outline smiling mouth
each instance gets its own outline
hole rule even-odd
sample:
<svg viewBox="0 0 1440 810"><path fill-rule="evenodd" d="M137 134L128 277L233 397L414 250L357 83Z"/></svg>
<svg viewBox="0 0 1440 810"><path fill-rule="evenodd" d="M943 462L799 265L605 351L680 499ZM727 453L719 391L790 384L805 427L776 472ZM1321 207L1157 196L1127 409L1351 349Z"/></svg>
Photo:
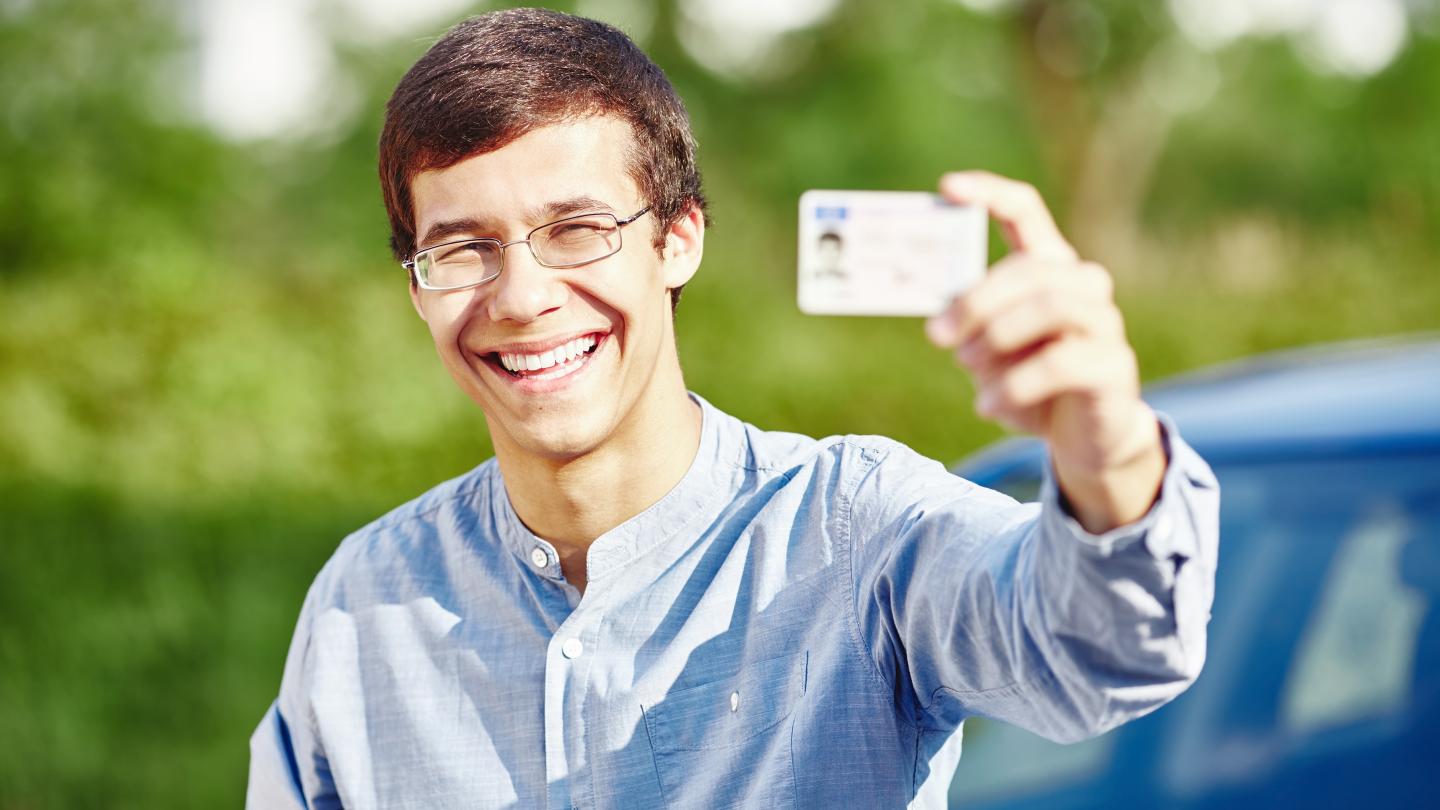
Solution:
<svg viewBox="0 0 1440 810"><path fill-rule="evenodd" d="M544 352L534 354L491 352L482 356L490 364L513 379L551 379L565 376L579 369L603 342L605 335L601 333L592 333L572 340Z"/></svg>

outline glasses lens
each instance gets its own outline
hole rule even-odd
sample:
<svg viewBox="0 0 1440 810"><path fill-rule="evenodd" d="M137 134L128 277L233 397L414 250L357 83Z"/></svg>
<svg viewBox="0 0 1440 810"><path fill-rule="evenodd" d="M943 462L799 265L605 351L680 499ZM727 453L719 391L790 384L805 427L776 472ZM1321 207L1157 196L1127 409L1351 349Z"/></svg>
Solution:
<svg viewBox="0 0 1440 810"><path fill-rule="evenodd" d="M499 274L502 263L502 252L495 243L484 241L471 241L442 246L425 251L417 256L415 267L422 282L433 288L455 288L475 285L493 279Z"/></svg>
<svg viewBox="0 0 1440 810"><path fill-rule="evenodd" d="M554 267L575 266L604 258L617 252L621 247L620 232L615 216L607 214L594 214L560 221L545 227L532 235L531 242L536 258L543 264Z"/></svg>

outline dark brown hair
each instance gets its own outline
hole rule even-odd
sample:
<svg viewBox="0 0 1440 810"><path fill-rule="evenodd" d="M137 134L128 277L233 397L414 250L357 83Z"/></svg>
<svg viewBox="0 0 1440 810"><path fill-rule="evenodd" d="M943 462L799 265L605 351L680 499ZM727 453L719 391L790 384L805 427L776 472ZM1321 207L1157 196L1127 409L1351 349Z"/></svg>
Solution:
<svg viewBox="0 0 1440 810"><path fill-rule="evenodd" d="M417 247L410 183L422 171L447 168L471 156L499 149L537 127L591 115L613 115L631 124L633 145L626 168L658 223L653 241L656 250L663 248L665 230L694 206L707 210L695 157L695 144L684 105L663 73L623 32L605 23L542 9L514 9L478 15L459 23L430 48L403 77L388 102L379 147L379 173L391 229L391 249L399 261L410 259ZM680 288L672 290L672 306L678 303Z"/></svg>

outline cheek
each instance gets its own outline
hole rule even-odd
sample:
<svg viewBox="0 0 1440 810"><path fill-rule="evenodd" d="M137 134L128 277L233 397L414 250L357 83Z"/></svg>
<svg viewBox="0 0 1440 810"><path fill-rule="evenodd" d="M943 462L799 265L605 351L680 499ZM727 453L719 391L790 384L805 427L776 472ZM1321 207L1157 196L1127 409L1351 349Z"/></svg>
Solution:
<svg viewBox="0 0 1440 810"><path fill-rule="evenodd" d="M427 326L437 347L443 352L453 349L468 321L469 301L456 296L433 298L425 302L424 307Z"/></svg>
<svg viewBox="0 0 1440 810"><path fill-rule="evenodd" d="M614 327L628 331L637 328L637 320L642 318L642 307L638 305L641 300L637 279L627 278L621 274L607 274L603 276L577 279L570 284L571 306L578 311L587 311L600 315Z"/></svg>

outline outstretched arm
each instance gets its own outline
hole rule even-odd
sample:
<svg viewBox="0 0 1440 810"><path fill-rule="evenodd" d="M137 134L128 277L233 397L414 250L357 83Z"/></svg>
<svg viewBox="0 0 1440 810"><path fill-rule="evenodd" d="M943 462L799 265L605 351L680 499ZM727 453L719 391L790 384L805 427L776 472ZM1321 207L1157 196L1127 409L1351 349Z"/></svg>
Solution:
<svg viewBox="0 0 1440 810"><path fill-rule="evenodd" d="M1173 423L1151 410L1139 397L1138 372L1105 269L1078 259L1032 187L980 172L944 177L941 191L954 201L985 205L1001 225L1013 251L946 312L927 323L927 333L975 375L981 413L1045 439L1050 460L1038 508L961 480L903 447L865 452L847 523L849 563L859 635L882 677L893 687L899 709L920 728L949 729L973 714L1004 720L1062 742L1085 738L1153 709L1186 689L1202 666L1218 545L1218 487L1208 465L1184 443Z"/></svg>

